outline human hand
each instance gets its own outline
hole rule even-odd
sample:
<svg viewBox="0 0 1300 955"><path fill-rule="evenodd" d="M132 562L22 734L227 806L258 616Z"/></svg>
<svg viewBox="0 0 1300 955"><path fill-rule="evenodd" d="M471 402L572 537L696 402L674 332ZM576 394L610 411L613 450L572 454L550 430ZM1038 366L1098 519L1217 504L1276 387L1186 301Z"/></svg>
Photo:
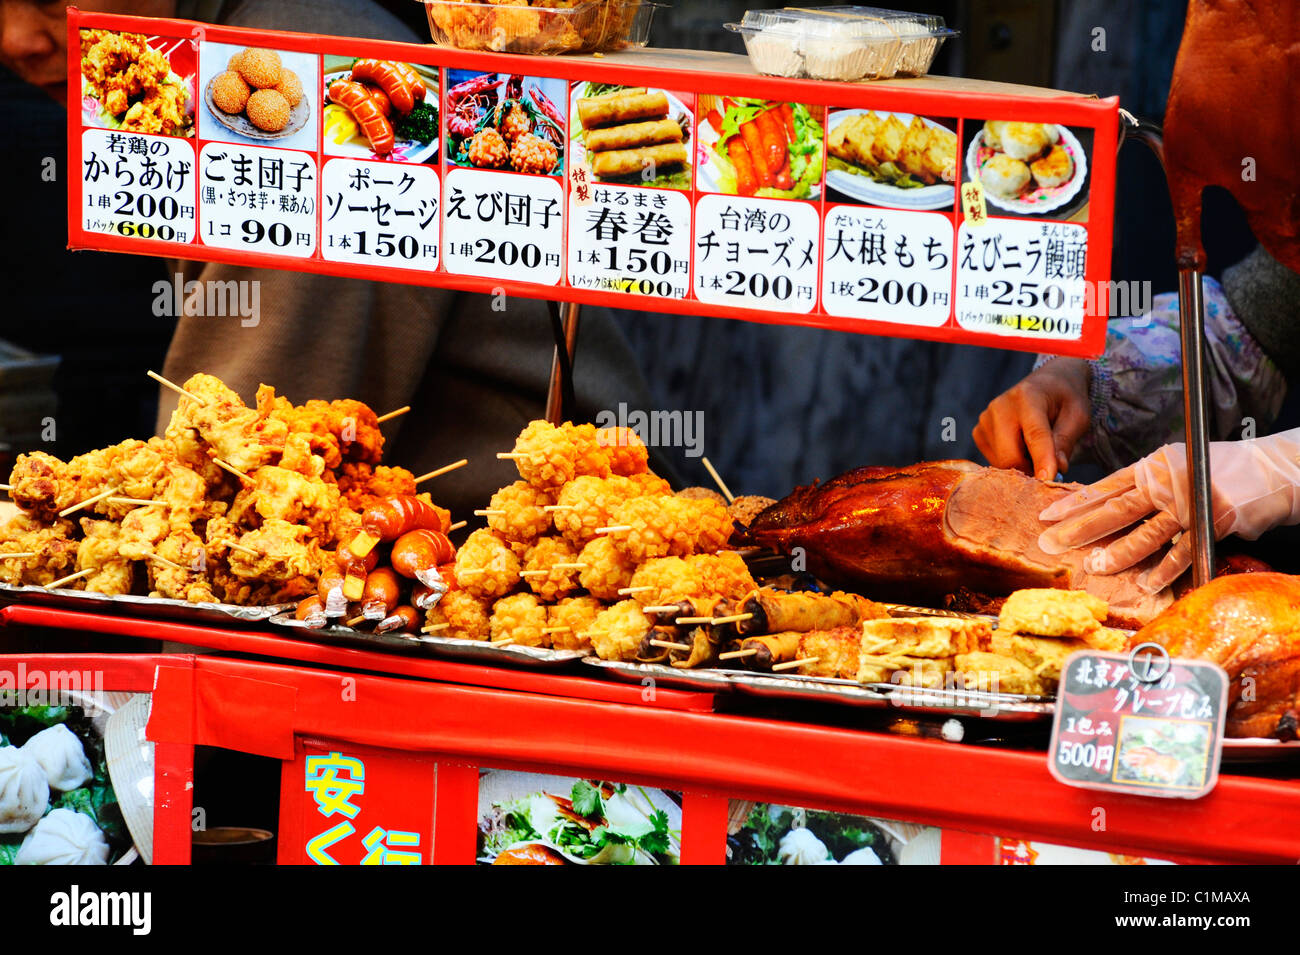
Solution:
<svg viewBox="0 0 1300 955"><path fill-rule="evenodd" d="M1087 362L1080 359L1057 358L1035 370L1016 385L993 400L981 415L973 434L977 447L993 467L1012 468L1032 474L1042 480L1052 480L1057 473L1068 470L1070 455L1078 441L1087 431L1090 420L1089 386L1091 373Z"/></svg>

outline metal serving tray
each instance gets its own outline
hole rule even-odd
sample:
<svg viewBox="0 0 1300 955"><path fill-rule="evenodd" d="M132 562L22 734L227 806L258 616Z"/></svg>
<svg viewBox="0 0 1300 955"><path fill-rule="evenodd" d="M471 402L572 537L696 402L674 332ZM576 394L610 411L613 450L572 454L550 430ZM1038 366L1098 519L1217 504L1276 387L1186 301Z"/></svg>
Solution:
<svg viewBox="0 0 1300 955"><path fill-rule="evenodd" d="M0 601L53 606L87 612L109 613L193 623L231 625L263 622L294 607L293 603L259 606L245 606L217 603L195 603L169 598L129 595L112 596L89 591L59 588L52 590L33 585L15 586L0 583Z"/></svg>
<svg viewBox="0 0 1300 955"><path fill-rule="evenodd" d="M710 692L731 692L733 688L730 671L714 668L697 668L683 669L659 664L604 660L591 656L583 658L583 663L598 668L604 673L625 681L641 684L648 678L665 687Z"/></svg>

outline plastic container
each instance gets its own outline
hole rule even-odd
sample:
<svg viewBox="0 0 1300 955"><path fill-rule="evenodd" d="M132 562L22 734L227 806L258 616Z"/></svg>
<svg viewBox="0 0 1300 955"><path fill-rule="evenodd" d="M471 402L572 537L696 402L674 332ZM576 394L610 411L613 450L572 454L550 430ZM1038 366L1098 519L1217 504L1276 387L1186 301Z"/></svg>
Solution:
<svg viewBox="0 0 1300 955"><path fill-rule="evenodd" d="M521 0L493 3L461 2L457 0L421 0L425 6L432 38L436 44L460 49L542 55L601 52L646 46L655 9L665 5L639 0L582 0L570 6L546 6Z"/></svg>
<svg viewBox="0 0 1300 955"><path fill-rule="evenodd" d="M813 8L747 11L741 23L726 23L726 28L743 35L750 61L758 72L770 75L846 81L922 75L928 70L944 40L957 34L945 26L943 18L861 6L828 6Z"/></svg>

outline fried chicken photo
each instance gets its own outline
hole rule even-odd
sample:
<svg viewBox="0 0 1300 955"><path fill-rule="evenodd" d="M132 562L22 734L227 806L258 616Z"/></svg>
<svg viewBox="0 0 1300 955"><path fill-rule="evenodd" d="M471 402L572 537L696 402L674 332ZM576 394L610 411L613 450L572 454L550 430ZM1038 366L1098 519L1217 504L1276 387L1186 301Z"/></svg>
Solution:
<svg viewBox="0 0 1300 955"><path fill-rule="evenodd" d="M152 47L144 35L103 30L81 30L81 70L86 83L86 92L98 100L106 113L118 119L125 131L169 135L192 135L192 118L189 114L190 94L184 82L172 81L172 67L166 56Z"/></svg>

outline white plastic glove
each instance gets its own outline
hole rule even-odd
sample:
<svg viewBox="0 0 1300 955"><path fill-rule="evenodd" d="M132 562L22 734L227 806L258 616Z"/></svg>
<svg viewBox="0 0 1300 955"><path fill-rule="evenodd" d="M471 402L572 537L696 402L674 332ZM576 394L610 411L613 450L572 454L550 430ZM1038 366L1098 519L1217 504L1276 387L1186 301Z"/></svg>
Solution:
<svg viewBox="0 0 1300 955"><path fill-rule="evenodd" d="M1185 447L1180 443L1165 446L1140 461L1054 503L1040 514L1040 520L1055 524L1040 535L1039 547L1050 555L1085 546L1146 518L1143 524L1086 558L1083 568L1093 574L1112 574L1129 568L1154 553L1192 525ZM1213 518L1216 540L1233 533L1251 541L1275 526L1300 523L1300 428L1267 437L1233 442L1214 442L1210 444ZM1154 594L1174 581L1191 563L1192 536L1184 533L1156 567L1137 581L1142 588Z"/></svg>

